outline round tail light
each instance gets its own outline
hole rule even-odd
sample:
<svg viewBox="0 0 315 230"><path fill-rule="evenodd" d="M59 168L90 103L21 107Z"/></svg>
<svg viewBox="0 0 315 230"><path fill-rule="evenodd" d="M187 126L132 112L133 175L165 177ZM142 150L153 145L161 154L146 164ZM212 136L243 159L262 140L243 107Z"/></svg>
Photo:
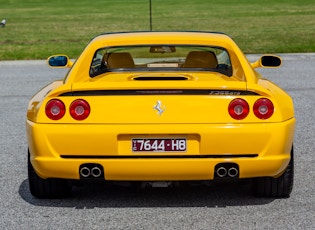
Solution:
<svg viewBox="0 0 315 230"><path fill-rule="evenodd" d="M246 118L249 112L249 106L247 102L243 99L239 98L235 98L229 105L228 110L231 117L237 120L240 120Z"/></svg>
<svg viewBox="0 0 315 230"><path fill-rule="evenodd" d="M72 103L70 106L70 115L76 120L83 120L85 119L89 116L90 112L90 108L89 103L82 99L78 99L73 102Z"/></svg>
<svg viewBox="0 0 315 230"><path fill-rule="evenodd" d="M66 110L65 107L64 103L61 100L57 99L51 99L46 105L45 110L47 117L53 120L57 120L61 119L64 115Z"/></svg>
<svg viewBox="0 0 315 230"><path fill-rule="evenodd" d="M272 102L269 99L265 98L261 98L256 101L253 108L255 116L261 119L267 119L271 117L274 111L274 107Z"/></svg>

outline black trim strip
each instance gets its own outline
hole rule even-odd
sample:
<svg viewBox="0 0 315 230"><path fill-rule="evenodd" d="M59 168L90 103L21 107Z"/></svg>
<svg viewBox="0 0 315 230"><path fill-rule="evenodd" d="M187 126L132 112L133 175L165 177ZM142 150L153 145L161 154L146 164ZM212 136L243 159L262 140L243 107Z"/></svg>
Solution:
<svg viewBox="0 0 315 230"><path fill-rule="evenodd" d="M119 96L142 95L206 95L223 96L236 95L234 96L243 95L260 95L254 92L242 90L199 90L189 89L185 90L177 89L144 89L142 90L99 90L79 91L67 92L60 95L61 96L115 96L119 95Z"/></svg>
<svg viewBox="0 0 315 230"><path fill-rule="evenodd" d="M258 157L258 154L235 154L237 155L231 154L227 154L229 155L159 155L144 155L127 155L106 156L102 155L101 156L91 155L81 155L83 156L75 155L63 155L59 156L62 158L69 159L197 159L218 158L222 159L231 158L253 158Z"/></svg>
<svg viewBox="0 0 315 230"><path fill-rule="evenodd" d="M144 81L159 81L157 80L168 81L168 80L172 81L177 80L175 81L182 80L188 80L188 78L187 77L175 76L161 77L155 76L157 77L150 77L141 76L137 77L134 77L133 80Z"/></svg>

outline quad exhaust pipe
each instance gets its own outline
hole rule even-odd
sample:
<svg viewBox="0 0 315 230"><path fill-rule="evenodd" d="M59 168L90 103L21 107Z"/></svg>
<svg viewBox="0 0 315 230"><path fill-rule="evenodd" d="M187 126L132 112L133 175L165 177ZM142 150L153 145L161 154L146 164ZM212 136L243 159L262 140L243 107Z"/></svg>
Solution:
<svg viewBox="0 0 315 230"><path fill-rule="evenodd" d="M227 170L226 168L222 166L223 167L221 167L216 170L216 175L217 173L218 177L222 178L226 176L228 171Z"/></svg>
<svg viewBox="0 0 315 230"><path fill-rule="evenodd" d="M89 177L91 174L91 170L87 167L82 167L80 170L80 175L85 178Z"/></svg>
<svg viewBox="0 0 315 230"><path fill-rule="evenodd" d="M231 167L228 171L228 176L232 178L238 176L238 172L239 173L237 168L233 167Z"/></svg>
<svg viewBox="0 0 315 230"><path fill-rule="evenodd" d="M79 170L80 178L104 178L104 172L103 167L99 164L88 163L80 166Z"/></svg>
<svg viewBox="0 0 315 230"><path fill-rule="evenodd" d="M215 176L219 178L237 178L239 175L239 168L237 164L233 163L221 163L217 165L216 164L215 171Z"/></svg>
<svg viewBox="0 0 315 230"><path fill-rule="evenodd" d="M101 176L102 172L102 170L98 167L96 166L92 168L91 171L91 175L96 178Z"/></svg>

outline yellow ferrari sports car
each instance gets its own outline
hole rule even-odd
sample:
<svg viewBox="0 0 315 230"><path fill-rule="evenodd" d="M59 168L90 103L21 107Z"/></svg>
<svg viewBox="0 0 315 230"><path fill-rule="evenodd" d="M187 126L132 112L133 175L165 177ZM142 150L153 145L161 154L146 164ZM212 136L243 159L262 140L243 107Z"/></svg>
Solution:
<svg viewBox="0 0 315 230"><path fill-rule="evenodd" d="M64 197L70 195L73 181L87 182L91 180L108 181L134 181L146 183L193 181L233 181L245 178L253 180L253 192L255 196L272 197L289 197L293 186L293 145L295 121L293 102L289 95L276 85L261 76L255 69L261 67L277 67L281 65L280 57L272 55L264 55L255 62L251 63L231 38L225 34L209 32L123 32L104 34L94 37L74 63L65 55L54 55L48 58L48 65L57 68L64 67L70 69L64 79L49 84L32 97L27 108L26 130L28 141L28 172L30 193L37 198L47 198Z"/></svg>

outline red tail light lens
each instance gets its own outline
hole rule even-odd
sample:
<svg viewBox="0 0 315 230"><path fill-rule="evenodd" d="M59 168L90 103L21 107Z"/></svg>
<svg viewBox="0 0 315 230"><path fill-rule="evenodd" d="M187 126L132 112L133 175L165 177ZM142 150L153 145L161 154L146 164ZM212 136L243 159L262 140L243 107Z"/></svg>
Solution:
<svg viewBox="0 0 315 230"><path fill-rule="evenodd" d="M47 117L53 120L57 120L61 119L64 115L66 110L65 107L64 103L61 100L57 99L51 99L46 105L45 110Z"/></svg>
<svg viewBox="0 0 315 230"><path fill-rule="evenodd" d="M90 108L89 103L82 99L78 99L73 102L72 103L70 106L70 113L72 117L76 120L83 120L85 119L89 116L90 112Z"/></svg>
<svg viewBox="0 0 315 230"><path fill-rule="evenodd" d="M253 110L254 110L254 114L257 115L255 116L261 119L267 119L271 117L274 111L274 107L272 102L269 99L265 98L261 98L255 102Z"/></svg>
<svg viewBox="0 0 315 230"><path fill-rule="evenodd" d="M240 120L246 118L249 112L249 106L247 102L243 99L239 98L235 98L229 105L228 110L231 117L237 120Z"/></svg>

